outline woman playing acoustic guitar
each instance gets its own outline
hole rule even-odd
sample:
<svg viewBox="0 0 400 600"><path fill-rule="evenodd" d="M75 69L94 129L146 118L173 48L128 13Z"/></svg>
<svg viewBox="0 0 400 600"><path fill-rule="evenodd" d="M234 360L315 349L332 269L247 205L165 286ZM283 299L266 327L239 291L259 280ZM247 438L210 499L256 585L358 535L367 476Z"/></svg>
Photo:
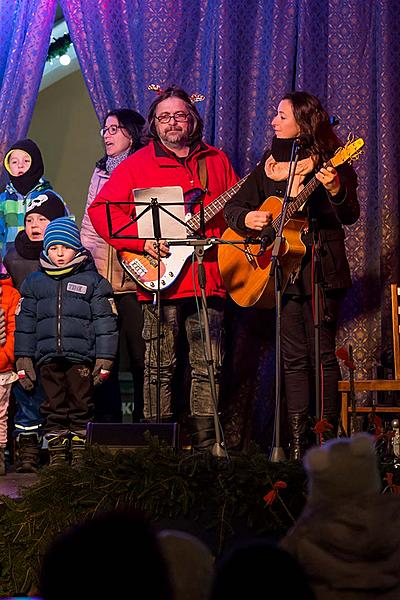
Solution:
<svg viewBox="0 0 400 600"><path fill-rule="evenodd" d="M298 232L305 249L299 269L289 277L283 296L281 327L281 343L290 440L290 458L300 460L307 446L307 428L309 413L313 409L314 339L313 302L313 256L315 246L319 247L320 265L320 284L321 326L320 333L322 397L321 415L337 430L339 411L338 382L341 376L335 353L335 341L338 311L346 290L351 284L350 271L345 252L343 224L348 225L355 223L360 215L357 197L357 177L351 166L343 165L336 168L324 165L334 154L340 143L333 130L328 115L317 98L305 92L294 92L285 95L279 104L277 112L271 123L275 134L270 148L240 189L225 205L224 215L229 227L247 236L256 237L271 221L272 213L257 208L270 196L284 196L288 175L289 164L294 140L300 136L308 140L308 147L301 147L290 197L295 197L314 176L320 183L313 192L297 217L304 219L304 225Z"/></svg>

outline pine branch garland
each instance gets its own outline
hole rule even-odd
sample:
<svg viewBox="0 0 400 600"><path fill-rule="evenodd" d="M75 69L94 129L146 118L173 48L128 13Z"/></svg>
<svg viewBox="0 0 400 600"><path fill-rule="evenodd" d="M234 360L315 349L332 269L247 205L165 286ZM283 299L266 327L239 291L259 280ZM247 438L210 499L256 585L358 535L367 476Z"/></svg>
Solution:
<svg viewBox="0 0 400 600"><path fill-rule="evenodd" d="M270 463L264 454L254 447L249 454L235 457L229 462L204 454L188 455L175 453L171 448L160 445L157 438L149 437L148 446L136 451L113 454L98 447L92 447L87 451L84 466L79 470L68 467L44 468L37 484L24 491L20 501L1 496L0 517L0 562L3 568L0 583L0 596L9 596L28 591L35 582L41 558L45 549L54 536L69 526L92 516L100 511L128 505L142 510L164 526L181 528L203 537L217 555L232 537L244 533L271 535L277 537L283 535L293 522L288 515L298 516L305 502L305 477L301 466L294 463ZM288 481L287 489L280 491L280 501L272 507L266 506L263 498L272 481Z"/></svg>
<svg viewBox="0 0 400 600"><path fill-rule="evenodd" d="M54 59L66 54L68 50L72 43L72 41L69 33L67 33L57 39L53 39L53 42L50 43L46 60L46 62L52 61Z"/></svg>

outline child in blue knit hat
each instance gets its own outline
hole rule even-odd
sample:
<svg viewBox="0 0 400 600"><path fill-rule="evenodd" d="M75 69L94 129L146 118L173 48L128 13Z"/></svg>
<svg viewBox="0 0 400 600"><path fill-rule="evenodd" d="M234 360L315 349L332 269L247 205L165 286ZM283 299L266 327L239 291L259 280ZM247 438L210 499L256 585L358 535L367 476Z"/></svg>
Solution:
<svg viewBox="0 0 400 600"><path fill-rule="evenodd" d="M76 465L80 463L85 445L86 426L93 416L93 405L92 396L93 386L102 382L109 374L116 354L118 340L116 311L113 302L113 292L110 283L98 273L90 253L81 244L79 229L69 217L54 219L46 228L40 260L41 270L28 276L21 287L21 303L16 320L15 349L17 371L21 385L26 389L31 389L36 378L34 364L40 369L40 375L46 398L41 408L45 420L44 431L48 444L51 465L63 463L71 458L71 464Z"/></svg>

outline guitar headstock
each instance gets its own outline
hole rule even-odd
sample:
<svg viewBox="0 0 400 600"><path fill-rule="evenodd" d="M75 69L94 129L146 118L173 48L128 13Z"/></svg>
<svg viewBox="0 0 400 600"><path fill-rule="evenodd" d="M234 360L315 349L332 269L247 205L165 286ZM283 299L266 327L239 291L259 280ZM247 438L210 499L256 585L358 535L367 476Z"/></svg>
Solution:
<svg viewBox="0 0 400 600"><path fill-rule="evenodd" d="M346 162L350 162L354 160L357 160L362 153L362 149L364 145L364 141L361 137L354 140L353 136L349 137L348 141L343 148L338 148L334 156L330 161L331 165L334 167L338 166Z"/></svg>

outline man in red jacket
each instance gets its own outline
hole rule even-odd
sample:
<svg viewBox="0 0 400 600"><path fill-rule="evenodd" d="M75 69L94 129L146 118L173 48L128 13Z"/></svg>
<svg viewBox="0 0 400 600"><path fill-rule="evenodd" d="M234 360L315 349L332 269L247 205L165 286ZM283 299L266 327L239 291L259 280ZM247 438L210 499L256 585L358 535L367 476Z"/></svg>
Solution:
<svg viewBox="0 0 400 600"><path fill-rule="evenodd" d="M137 224L131 220L134 202L132 189L180 185L187 199L189 191L200 190L206 213L212 202L237 182L237 177L227 156L220 150L202 142L203 123L195 105L182 89L173 86L161 92L151 106L148 117L149 144L123 161L117 168L87 211L98 234L118 250L145 253L157 260L158 245L152 240L111 238L107 220L106 202L110 212L113 233L128 225L120 236L138 236ZM160 402L160 416L165 422L172 418L171 397L171 383L176 364L176 351L178 335L181 330L185 331L188 343L191 374L191 388L190 401L193 448L204 449L211 447L215 441L213 418L213 407L203 343L204 329L200 324L195 298L200 302L200 289L197 277L197 265L187 260L177 280L162 293L161 321ZM216 251L213 247L205 253L204 262L206 277L206 291L212 348L218 387L223 351L223 315L225 292L218 268ZM157 325L153 294L138 289L138 297L144 304L144 324L143 335L146 345L144 395L144 412L147 419L156 419L157 374ZM205 225L205 237L220 237L226 227L221 212L215 214ZM165 257L175 249L169 247L165 239L160 244L160 256ZM121 204L129 201L133 204Z"/></svg>

